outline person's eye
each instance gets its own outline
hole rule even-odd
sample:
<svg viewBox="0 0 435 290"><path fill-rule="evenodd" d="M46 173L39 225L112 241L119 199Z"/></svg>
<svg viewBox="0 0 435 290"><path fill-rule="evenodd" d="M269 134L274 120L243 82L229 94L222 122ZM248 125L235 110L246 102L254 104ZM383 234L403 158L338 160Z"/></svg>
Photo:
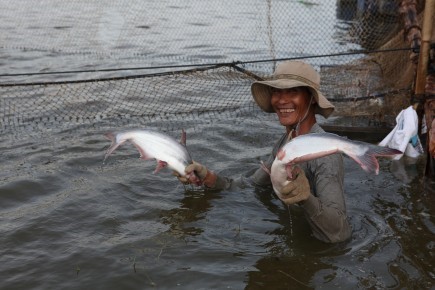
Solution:
<svg viewBox="0 0 435 290"><path fill-rule="evenodd" d="M274 94L278 93L282 90L280 90L276 88L271 88L271 93Z"/></svg>

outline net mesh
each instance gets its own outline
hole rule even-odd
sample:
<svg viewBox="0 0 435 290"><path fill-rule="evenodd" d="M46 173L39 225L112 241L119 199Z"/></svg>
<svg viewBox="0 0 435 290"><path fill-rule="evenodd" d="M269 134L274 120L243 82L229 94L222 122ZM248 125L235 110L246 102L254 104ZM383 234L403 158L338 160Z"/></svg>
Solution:
<svg viewBox="0 0 435 290"><path fill-rule="evenodd" d="M5 29L0 38L0 50L6 72L0 76L0 133L11 133L61 130L71 126L91 126L162 123L167 122L211 122L225 119L272 118L257 108L250 94L250 85L254 80L269 77L280 59L301 59L312 64L320 73L322 79L321 90L336 106L335 116L368 116L370 121L384 124L393 120L395 115L409 103L414 68L410 58L409 44L405 43L397 1L274 1L270 0L212 1L125 1L62 1L48 0L36 6L33 1L23 0L19 6L11 1L0 1L0 18Z"/></svg>
<svg viewBox="0 0 435 290"><path fill-rule="evenodd" d="M166 73L159 76L138 76L107 80L70 82L1 86L2 96L0 100L2 130L12 132L26 131L31 132L46 128L59 129L85 124L96 126L101 126L134 122L134 124L158 124L164 122L210 121L221 118L235 118L250 114L256 110L252 98L245 91L252 81L252 78L229 67L214 67L201 70L190 70L174 73Z"/></svg>

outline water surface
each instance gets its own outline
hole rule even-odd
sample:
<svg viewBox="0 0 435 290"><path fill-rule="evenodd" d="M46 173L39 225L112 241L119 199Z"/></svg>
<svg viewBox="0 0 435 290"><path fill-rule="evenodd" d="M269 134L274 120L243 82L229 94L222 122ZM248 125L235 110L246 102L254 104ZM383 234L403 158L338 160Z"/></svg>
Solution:
<svg viewBox="0 0 435 290"><path fill-rule="evenodd" d="M142 288L171 289L254 289L365 288L409 288L430 289L433 282L433 196L424 193L420 177L423 169L420 161L415 164L382 160L379 176L366 174L357 164L346 157L345 189L348 211L353 229L351 242L335 245L324 244L313 238L304 219L296 212L290 212L274 195L272 190L251 188L215 193L186 190L166 169L154 175L155 162L139 160L135 147L125 145L103 165L104 152L110 142L103 137L104 130L75 131L56 134L48 140L29 140L13 143L2 140L1 149L3 158L0 190L1 208L1 281L4 289L40 289L63 288L133 289ZM188 146L193 158L226 175L236 175L259 166L260 160L265 159L273 142L281 133L281 129L272 123L250 120L234 125L225 123L187 128ZM171 135L178 138L179 131L169 131Z"/></svg>
<svg viewBox="0 0 435 290"><path fill-rule="evenodd" d="M119 130L136 127L150 127L161 130L178 139L182 128L186 130L188 147L194 159L227 176L234 176L258 167L283 131L274 118L266 117L255 111L235 117L225 112L240 109L238 105L222 108L223 113L210 118L200 114L193 118L174 115L169 124L162 120L146 121L135 118L64 126L61 121L48 125L40 123L30 124L27 129L5 123L0 134L0 289L343 289L432 289L434 284L434 198L422 181L425 161L404 159L398 162L382 159L379 176L367 174L352 160L345 158L345 194L353 233L350 241L335 245L326 244L312 238L307 224L297 211L291 211L278 200L271 189L248 188L214 193L184 188L167 169L153 175L156 162L139 160L139 154L133 146L124 145L103 164L104 153L110 142L102 136L109 130ZM267 3L225 6L239 17L227 17L215 0L209 3L162 1L165 13L158 14L157 2L148 2L146 7L138 1L100 3L81 1L44 1L44 5L34 5L34 1L1 1L0 9L2 27L0 57L4 71L17 73L158 64L177 64L195 61L243 60L304 55L313 53L316 44L323 42L328 51L356 48L339 37L348 24L334 19L335 1L310 4L304 1L272 1L272 12L288 26L287 34L274 33L275 40L283 41L272 50L270 39L264 38L267 14L257 17L257 11L267 11ZM307 34L291 25L298 23L308 26L319 20L329 33ZM2 82L61 80L64 76L3 77ZM206 95L195 92L192 98L220 99L222 88ZM309 19L296 12L290 19L284 12L288 10L313 12ZM89 91L98 96L111 87L100 86ZM131 98L126 89L119 96L122 109L122 98ZM378 142L366 137L353 134L352 138ZM84 74L72 74L68 79L82 79ZM33 108L30 101L25 106L30 117ZM186 14L192 7L203 14ZM67 99L72 103L81 101L76 96ZM213 34L204 34L205 28L210 28ZM331 59L334 64L345 59ZM160 94L150 96L158 101ZM103 107L112 105L107 99ZM312 18L317 12L322 18ZM218 20L230 26L221 26Z"/></svg>

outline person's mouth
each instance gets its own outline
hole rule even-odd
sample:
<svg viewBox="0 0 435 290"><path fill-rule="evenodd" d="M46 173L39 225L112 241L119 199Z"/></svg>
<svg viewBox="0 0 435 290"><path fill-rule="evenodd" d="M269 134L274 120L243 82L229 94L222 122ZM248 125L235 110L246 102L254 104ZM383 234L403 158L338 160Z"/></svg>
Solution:
<svg viewBox="0 0 435 290"><path fill-rule="evenodd" d="M287 114L292 113L296 110L292 108L281 108L277 110L279 111L279 113L283 114Z"/></svg>

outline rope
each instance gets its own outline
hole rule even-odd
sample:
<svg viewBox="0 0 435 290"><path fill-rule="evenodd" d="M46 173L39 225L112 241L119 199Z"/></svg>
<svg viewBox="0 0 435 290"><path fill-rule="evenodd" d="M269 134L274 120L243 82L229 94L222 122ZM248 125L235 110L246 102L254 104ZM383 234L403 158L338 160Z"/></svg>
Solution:
<svg viewBox="0 0 435 290"><path fill-rule="evenodd" d="M215 65L201 68L187 69L189 70L174 71L158 73L146 74L128 76L118 77L105 78L93 79L80 80L70 81L44 82L22 83L9 83L1 84L0 82L0 87L30 86L41 85L43 86L48 85L73 84L76 83L81 83L100 82L105 81L124 80L142 78L148 78L152 77L169 75L182 74L203 71L214 69L221 67L228 66L233 66L233 64L219 64ZM100 70L88 71L91 72L97 72L102 70ZM40 73L43 74L52 74L50 73ZM63 72L66 73L73 73L71 72ZM182 67L181 65L177 67ZM105 71L110 71L109 69Z"/></svg>
<svg viewBox="0 0 435 290"><path fill-rule="evenodd" d="M317 58L332 57L352 55L365 54L381 53L403 51L412 51L414 48L400 48L396 49L372 50L358 50L351 52L331 54L317 55L312 55L299 57L295 57L272 59L267 59L248 61L240 61L217 63L192 64L174 65L155 66L147 67L132 67L120 68L104 69L82 70L66 71L44 72L14 73L16 74L0 74L0 77L32 76L37 75L48 75L71 74L87 73L110 72L120 71L143 70L173 69L180 68L187 68L192 67L196 68L200 67L221 66L234 66L237 64L247 64L262 63L282 61L291 60L295 60ZM148 75L141 75L137 77L144 77ZM156 74L150 74L150 76L156 76ZM120 78L125 80L125 77ZM110 78L113 79L118 79L116 78Z"/></svg>

